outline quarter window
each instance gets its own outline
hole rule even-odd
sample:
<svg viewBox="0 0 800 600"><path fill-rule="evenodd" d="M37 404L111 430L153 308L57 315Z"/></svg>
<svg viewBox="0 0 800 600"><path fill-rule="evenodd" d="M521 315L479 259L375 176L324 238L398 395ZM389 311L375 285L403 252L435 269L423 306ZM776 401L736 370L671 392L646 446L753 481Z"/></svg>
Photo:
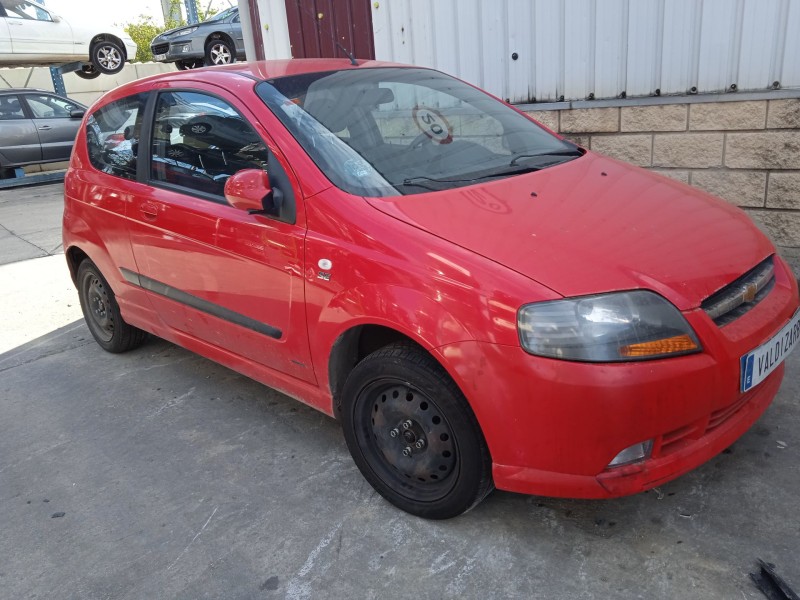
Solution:
<svg viewBox="0 0 800 600"><path fill-rule="evenodd" d="M267 170L267 152L264 143L249 123L232 107L221 99L205 94L194 92L167 92L159 95L156 108L153 135L151 178L156 181L176 185L196 191L223 197L225 181L238 170L254 168Z"/></svg>
<svg viewBox="0 0 800 600"><path fill-rule="evenodd" d="M88 152L92 165L99 170L116 176L136 180L137 159L139 148L139 138L146 99L146 94L139 94L113 102L94 112L87 120L86 131Z"/></svg>

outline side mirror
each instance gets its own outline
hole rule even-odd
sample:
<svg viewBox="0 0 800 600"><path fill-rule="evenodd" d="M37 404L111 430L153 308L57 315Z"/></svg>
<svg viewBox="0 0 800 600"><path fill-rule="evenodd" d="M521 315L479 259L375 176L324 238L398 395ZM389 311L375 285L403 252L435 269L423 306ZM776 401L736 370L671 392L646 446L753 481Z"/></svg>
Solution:
<svg viewBox="0 0 800 600"><path fill-rule="evenodd" d="M269 177L265 170L257 169L245 169L239 171L227 179L224 188L224 194L228 203L235 208L252 212L262 212L273 213L275 209L275 194L270 184Z"/></svg>
<svg viewBox="0 0 800 600"><path fill-rule="evenodd" d="M85 114L85 110L79 109L74 109L70 111L70 118L82 118Z"/></svg>

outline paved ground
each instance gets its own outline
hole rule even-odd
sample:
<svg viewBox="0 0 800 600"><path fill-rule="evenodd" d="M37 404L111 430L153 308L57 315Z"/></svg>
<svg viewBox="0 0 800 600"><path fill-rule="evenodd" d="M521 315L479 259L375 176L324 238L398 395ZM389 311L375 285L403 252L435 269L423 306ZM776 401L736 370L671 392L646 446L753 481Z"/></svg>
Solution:
<svg viewBox="0 0 800 600"><path fill-rule="evenodd" d="M748 580L757 556L773 562L795 589L800 589L800 512L800 352L790 357L790 374L774 404L757 425L725 453L677 481L649 493L613 501L574 501L537 498L496 492L470 514L447 522L426 522L395 510L372 491L352 464L336 422L254 382L163 341L153 340L130 354L115 356L100 351L76 313L77 295L64 281L63 256L0 266L0 309L3 341L7 340L8 321L38 323L46 310L33 304L29 310L10 290L30 288L31 297L46 296L65 309L33 337L17 332L0 359L0 598L613 598L764 598ZM47 217L37 211L40 252L53 251ZM0 223L7 227L7 197L0 191Z"/></svg>

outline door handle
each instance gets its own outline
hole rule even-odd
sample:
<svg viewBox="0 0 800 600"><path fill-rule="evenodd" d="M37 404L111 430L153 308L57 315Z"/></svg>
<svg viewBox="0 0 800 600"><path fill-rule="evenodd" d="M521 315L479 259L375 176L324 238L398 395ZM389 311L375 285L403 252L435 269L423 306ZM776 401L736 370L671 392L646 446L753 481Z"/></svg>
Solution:
<svg viewBox="0 0 800 600"><path fill-rule="evenodd" d="M148 220L153 221L157 218L158 214L158 207L151 203L147 202L140 205L140 210L145 218Z"/></svg>
<svg viewBox="0 0 800 600"><path fill-rule="evenodd" d="M38 127L39 130L50 130L52 127L49 125L43 125Z"/></svg>

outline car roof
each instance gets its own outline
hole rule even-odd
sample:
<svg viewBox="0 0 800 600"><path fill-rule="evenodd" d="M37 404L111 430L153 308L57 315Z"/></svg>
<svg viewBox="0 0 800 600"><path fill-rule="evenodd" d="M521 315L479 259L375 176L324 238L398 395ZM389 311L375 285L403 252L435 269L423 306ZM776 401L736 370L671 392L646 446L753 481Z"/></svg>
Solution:
<svg viewBox="0 0 800 600"><path fill-rule="evenodd" d="M211 67L206 69L183 71L177 74L189 78L198 72L204 71L209 74L213 72L226 73L233 73L260 80L264 80L287 76L347 69L360 69L382 67L411 67L407 65L388 62L371 60L364 60L358 61L358 65L352 65L348 58L313 58L311 59L296 59L238 62L227 65Z"/></svg>
<svg viewBox="0 0 800 600"><path fill-rule="evenodd" d="M315 59L295 59L243 62L181 71L172 71L143 78L122 85L104 95L89 109L93 111L108 103L136 93L145 93L161 88L165 84L170 87L177 87L184 84L201 83L214 85L231 91L240 90L246 87L252 89L254 83L276 78L322 72L348 70L359 70L384 67L401 68L424 68L409 65L373 60L358 60L358 65L352 65L349 59L327 58Z"/></svg>
<svg viewBox="0 0 800 600"><path fill-rule="evenodd" d="M62 96L52 91L36 88L4 88L0 90L0 94L8 94L31 93L44 93L52 95Z"/></svg>

